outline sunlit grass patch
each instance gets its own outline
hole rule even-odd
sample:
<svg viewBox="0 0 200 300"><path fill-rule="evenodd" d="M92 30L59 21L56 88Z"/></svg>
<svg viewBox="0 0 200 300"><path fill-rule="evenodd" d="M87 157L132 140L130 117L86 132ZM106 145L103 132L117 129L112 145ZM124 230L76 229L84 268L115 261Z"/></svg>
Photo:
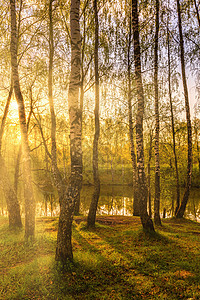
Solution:
<svg viewBox="0 0 200 300"><path fill-rule="evenodd" d="M100 253L93 253L93 255L92 256L90 251L76 251L74 255L74 260L80 264L78 265L82 265L88 268L89 269L94 270L100 266L104 260Z"/></svg>
<svg viewBox="0 0 200 300"><path fill-rule="evenodd" d="M98 224L95 229L88 230L86 222L74 223L73 230L74 263L67 263L65 268L55 261L56 238L58 222L58 218L40 218L36 224L36 235L34 241L28 243L24 243L24 230L15 231L9 230L7 222L0 220L0 292L4 299L95 299L186 299L190 298L197 299L200 293L200 255L199 250L200 242L196 237L200 229L200 224L188 221L164 220L164 225L154 234L144 233L138 225L130 224L120 224L113 226Z"/></svg>
<svg viewBox="0 0 200 300"><path fill-rule="evenodd" d="M46 294L45 290L49 283L49 270L52 263L52 257L48 256L36 258L30 262L24 262L15 266L9 268L1 281L1 293L5 299L34 299L34 297Z"/></svg>

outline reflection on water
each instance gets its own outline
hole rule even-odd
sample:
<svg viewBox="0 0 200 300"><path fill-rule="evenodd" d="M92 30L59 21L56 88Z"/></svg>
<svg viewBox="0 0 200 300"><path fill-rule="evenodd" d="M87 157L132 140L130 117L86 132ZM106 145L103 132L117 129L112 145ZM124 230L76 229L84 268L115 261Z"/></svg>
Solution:
<svg viewBox="0 0 200 300"><path fill-rule="evenodd" d="M186 216L191 219L200 222L200 189L198 188L194 188L191 190L190 197L187 207L186 212Z"/></svg>
<svg viewBox="0 0 200 300"><path fill-rule="evenodd" d="M101 191L98 208L97 214L102 215L118 215L131 216L133 213L133 196L132 187L128 186L106 185L101 186ZM189 218L200 222L200 189L196 188L192 188L190 194L190 198L187 207L185 217ZM160 205L161 217L163 214L163 210L166 209L166 217L173 217L173 207L175 206L176 194L176 190L161 193L161 207ZM80 212L85 215L88 213L93 191L93 186L83 186L81 193L81 201ZM46 205L46 211L44 208L44 204L40 203L37 211L39 215L55 216L59 216L59 207L57 203L54 203L52 210L49 205ZM153 205L153 196L152 198L152 207ZM183 189L182 192L183 195Z"/></svg>
<svg viewBox="0 0 200 300"><path fill-rule="evenodd" d="M131 186L103 185L105 186L101 186L101 193L99 201L98 210L98 214L115 215L124 215L131 216L133 213L133 192ZM190 198L187 207L185 216L191 219L195 220L200 221L200 189L192 188L190 194ZM162 216L164 208L166 209L166 217L173 217L173 209L176 197L176 191L174 190L169 193L161 195L161 216ZM81 193L81 213L87 215L93 191L93 187L84 186ZM184 190L181 190L182 194L183 194ZM153 197L152 199L152 206L153 204Z"/></svg>
<svg viewBox="0 0 200 300"><path fill-rule="evenodd" d="M101 215L103 214L106 215L121 215L128 216L132 215L133 199L132 191L131 187L124 186L104 185L102 186L101 187L101 192L99 200L98 210L97 213ZM87 215L89 209L90 203L92 196L93 191L93 187L84 186L81 192L81 205L80 209L82 214Z"/></svg>

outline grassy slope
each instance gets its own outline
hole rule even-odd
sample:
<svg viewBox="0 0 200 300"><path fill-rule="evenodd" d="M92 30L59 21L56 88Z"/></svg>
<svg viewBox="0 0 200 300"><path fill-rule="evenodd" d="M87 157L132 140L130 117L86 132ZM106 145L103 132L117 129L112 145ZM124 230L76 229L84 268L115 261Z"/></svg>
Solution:
<svg viewBox="0 0 200 300"><path fill-rule="evenodd" d="M0 299L132 299L200 299L200 224L187 220L165 220L163 227L157 228L157 234L150 236L146 235L142 232L139 220L135 217L127 224L103 225L98 224L96 230L87 232L84 221L79 224L74 223L73 233L74 253L74 265L69 265L65 271L59 266L55 264L54 259L56 240L57 219L51 218L42 218L37 220L37 230L35 242L29 245L24 243L23 239L24 231L9 231L6 218L0 217Z"/></svg>

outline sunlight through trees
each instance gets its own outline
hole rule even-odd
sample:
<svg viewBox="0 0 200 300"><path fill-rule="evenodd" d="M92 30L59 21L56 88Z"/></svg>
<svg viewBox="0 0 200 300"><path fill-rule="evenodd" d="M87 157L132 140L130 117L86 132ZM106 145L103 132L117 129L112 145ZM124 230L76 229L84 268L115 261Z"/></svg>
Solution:
<svg viewBox="0 0 200 300"><path fill-rule="evenodd" d="M128 0L99 1L95 0L30 0L0 0L0 30L1 34L0 53L0 110L1 114L0 137L0 214L8 217L10 227L25 227L25 240L34 240L35 230L35 218L42 216L59 217L56 252L56 260L65 263L73 260L73 240L72 231L74 216L86 215L88 227L95 227L96 217L100 215L122 215L140 217L144 231L154 232L161 224L161 217L191 218L200 221L199 187L200 183L200 104L199 100L200 92L200 46L199 1L195 0L150 0L146 1Z"/></svg>

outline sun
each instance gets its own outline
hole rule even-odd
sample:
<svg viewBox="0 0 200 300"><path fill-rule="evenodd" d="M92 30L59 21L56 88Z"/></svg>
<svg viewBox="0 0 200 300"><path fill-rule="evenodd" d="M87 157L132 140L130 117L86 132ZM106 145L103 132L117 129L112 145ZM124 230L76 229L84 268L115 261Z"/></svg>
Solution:
<svg viewBox="0 0 200 300"><path fill-rule="evenodd" d="M10 104L10 106L9 113L12 118L17 119L18 117L18 105L16 101L17 100L13 100L13 98Z"/></svg>

